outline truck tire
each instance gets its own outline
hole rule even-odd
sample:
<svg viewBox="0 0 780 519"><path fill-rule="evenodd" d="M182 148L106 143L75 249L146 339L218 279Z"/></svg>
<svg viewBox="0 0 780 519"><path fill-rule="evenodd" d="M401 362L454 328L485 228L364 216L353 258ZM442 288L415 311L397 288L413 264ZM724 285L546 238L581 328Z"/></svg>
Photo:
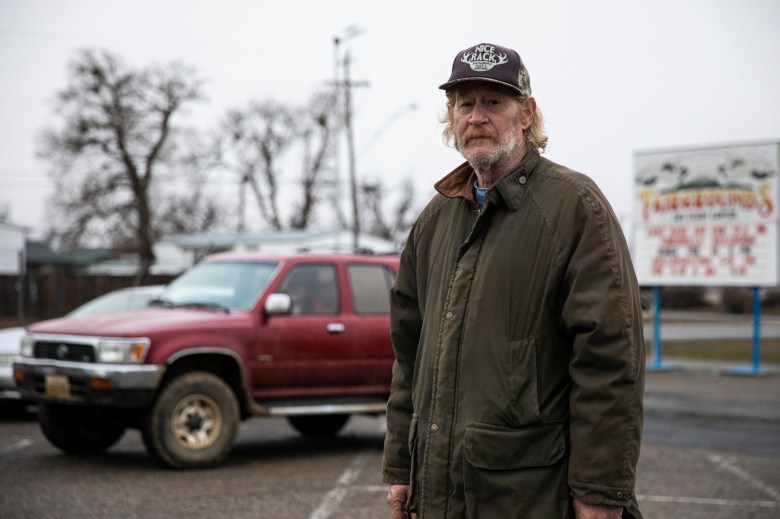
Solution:
<svg viewBox="0 0 780 519"><path fill-rule="evenodd" d="M126 427L112 420L108 410L97 408L93 408L46 403L39 403L38 408L38 421L44 435L53 445L69 454L98 454L104 452L118 441L125 431Z"/></svg>
<svg viewBox="0 0 780 519"><path fill-rule="evenodd" d="M306 437L317 438L327 438L336 435L345 425L349 418L349 414L333 414L329 415L306 415L292 416L288 417L289 424Z"/></svg>
<svg viewBox="0 0 780 519"><path fill-rule="evenodd" d="M225 381L211 373L195 372L180 376L165 386L147 415L142 428L142 437L147 450L158 460L168 467L177 469L196 468L217 465L227 457L232 447L239 423L239 407L235 394Z"/></svg>

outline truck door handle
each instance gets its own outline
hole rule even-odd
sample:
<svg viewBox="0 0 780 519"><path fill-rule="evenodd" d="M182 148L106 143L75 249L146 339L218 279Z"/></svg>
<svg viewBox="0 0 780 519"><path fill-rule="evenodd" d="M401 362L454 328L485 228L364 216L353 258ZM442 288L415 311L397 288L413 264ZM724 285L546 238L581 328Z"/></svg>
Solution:
<svg viewBox="0 0 780 519"><path fill-rule="evenodd" d="M342 333L346 330L344 324L340 323L329 323L326 327L327 332L331 334L337 334Z"/></svg>

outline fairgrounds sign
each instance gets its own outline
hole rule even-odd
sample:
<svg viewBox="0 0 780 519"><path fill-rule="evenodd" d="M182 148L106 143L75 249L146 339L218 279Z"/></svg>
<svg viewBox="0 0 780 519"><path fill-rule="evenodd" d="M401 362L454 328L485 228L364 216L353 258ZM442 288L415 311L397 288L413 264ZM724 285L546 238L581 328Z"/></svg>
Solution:
<svg viewBox="0 0 780 519"><path fill-rule="evenodd" d="M727 286L766 287L780 284L778 256L778 223L780 143L761 143L693 149L637 152L635 156L635 214L636 230L633 255L640 284L644 286Z"/></svg>

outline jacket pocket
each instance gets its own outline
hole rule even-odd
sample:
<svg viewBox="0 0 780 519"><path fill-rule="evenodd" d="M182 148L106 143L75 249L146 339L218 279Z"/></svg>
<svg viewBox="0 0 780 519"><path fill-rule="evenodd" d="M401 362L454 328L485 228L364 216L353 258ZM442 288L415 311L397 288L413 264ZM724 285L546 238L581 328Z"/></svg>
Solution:
<svg viewBox="0 0 780 519"><path fill-rule="evenodd" d="M541 415L539 407L538 386L537 353L536 349L537 343L536 339L532 337L516 341L512 341L509 345L509 360L507 364L507 388L510 393L510 401L514 403L513 407L518 425L524 425L541 422Z"/></svg>
<svg viewBox="0 0 780 519"><path fill-rule="evenodd" d="M468 516L477 518L488 517L516 518L541 517L568 517L569 505L564 429L562 422L516 429L480 424L472 424L466 427L464 451L464 487Z"/></svg>

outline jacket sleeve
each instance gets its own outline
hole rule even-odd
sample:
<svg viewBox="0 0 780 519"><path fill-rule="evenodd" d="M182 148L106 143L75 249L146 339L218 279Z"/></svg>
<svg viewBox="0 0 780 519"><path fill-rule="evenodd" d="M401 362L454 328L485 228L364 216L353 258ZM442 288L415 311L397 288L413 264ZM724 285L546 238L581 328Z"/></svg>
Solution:
<svg viewBox="0 0 780 519"><path fill-rule="evenodd" d="M573 341L569 369L572 386L570 396L570 459L568 476L570 489L575 497L586 503L622 506L631 514L637 505L634 491L636 463L639 455L642 427L642 401L644 385L644 366L643 324L638 285L626 242L620 226L606 199L594 184L587 182L579 192L576 203L566 205L559 228L569 228L561 233L561 252L563 256L562 321Z"/></svg>
<svg viewBox="0 0 780 519"><path fill-rule="evenodd" d="M385 438L383 468L383 481L392 484L409 484L410 478L411 455L409 448L409 432L413 414L412 393L412 383L416 354L421 331L422 319L418 299L414 244L413 238L415 231L413 227L406 245L401 255L398 274L391 295L391 337L396 359L394 363L391 391L387 406L387 433Z"/></svg>

